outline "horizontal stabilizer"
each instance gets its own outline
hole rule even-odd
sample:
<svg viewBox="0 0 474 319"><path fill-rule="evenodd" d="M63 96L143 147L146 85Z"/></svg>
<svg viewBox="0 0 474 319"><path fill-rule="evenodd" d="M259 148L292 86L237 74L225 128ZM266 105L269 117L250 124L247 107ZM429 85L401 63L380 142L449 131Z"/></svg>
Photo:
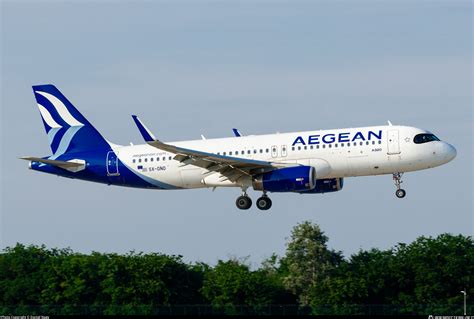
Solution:
<svg viewBox="0 0 474 319"><path fill-rule="evenodd" d="M85 161L83 160L77 160L65 161L53 160L36 157L23 157L19 159L27 160L31 162L36 162L50 165L54 166L71 171L76 172L84 169L85 167Z"/></svg>

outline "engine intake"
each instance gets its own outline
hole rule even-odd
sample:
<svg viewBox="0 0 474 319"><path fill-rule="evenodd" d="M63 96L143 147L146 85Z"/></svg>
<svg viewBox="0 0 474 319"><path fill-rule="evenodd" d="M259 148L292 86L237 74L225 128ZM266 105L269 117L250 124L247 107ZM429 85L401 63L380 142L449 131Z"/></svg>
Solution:
<svg viewBox="0 0 474 319"><path fill-rule="evenodd" d="M292 167L279 169L259 175L253 180L253 188L256 190L275 192L300 192L312 190L316 184L316 171L314 167L308 166L296 166Z"/></svg>

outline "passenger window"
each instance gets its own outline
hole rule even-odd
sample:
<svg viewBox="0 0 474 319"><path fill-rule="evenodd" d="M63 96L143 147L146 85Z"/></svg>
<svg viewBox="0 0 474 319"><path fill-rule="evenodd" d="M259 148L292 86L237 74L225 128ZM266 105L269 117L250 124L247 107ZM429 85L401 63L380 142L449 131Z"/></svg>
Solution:
<svg viewBox="0 0 474 319"><path fill-rule="evenodd" d="M357 143L355 142L352 144L355 146L357 146Z"/></svg>
<svg viewBox="0 0 474 319"><path fill-rule="evenodd" d="M344 143L341 143L341 147L344 147Z"/></svg>
<svg viewBox="0 0 474 319"><path fill-rule="evenodd" d="M315 147L318 149L321 147L318 145Z"/></svg>
<svg viewBox="0 0 474 319"><path fill-rule="evenodd" d="M304 146L304 150L307 150L307 146Z"/></svg>
<svg viewBox="0 0 474 319"><path fill-rule="evenodd" d="M324 144L323 143L322 148L325 148L327 146Z"/></svg>
<svg viewBox="0 0 474 319"><path fill-rule="evenodd" d="M328 148L332 148L332 144L330 144L329 143Z"/></svg>
<svg viewBox="0 0 474 319"><path fill-rule="evenodd" d="M334 146L335 146L336 149L338 146L337 142Z"/></svg>
<svg viewBox="0 0 474 319"><path fill-rule="evenodd" d="M363 144L363 142L360 142L360 146L364 145Z"/></svg>
<svg viewBox="0 0 474 319"><path fill-rule="evenodd" d="M255 148L253 152L255 155L257 152L257 150Z"/></svg>
<svg viewBox="0 0 474 319"><path fill-rule="evenodd" d="M154 158L150 158L150 161L153 162L154 160Z"/></svg>
<svg viewBox="0 0 474 319"><path fill-rule="evenodd" d="M347 147L350 147L350 143L347 143Z"/></svg>
<svg viewBox="0 0 474 319"><path fill-rule="evenodd" d="M158 161L160 161L160 158L158 157L155 159Z"/></svg>
<svg viewBox="0 0 474 319"><path fill-rule="evenodd" d="M382 140L381 142L379 139L378 144L382 144Z"/></svg>
<svg viewBox="0 0 474 319"><path fill-rule="evenodd" d="M162 157L162 160L165 161L166 159L166 157Z"/></svg>
<svg viewBox="0 0 474 319"><path fill-rule="evenodd" d="M372 145L375 145L375 141L372 141Z"/></svg>
<svg viewBox="0 0 474 319"><path fill-rule="evenodd" d="M266 152L267 153L269 153L269 149L267 147ZM294 151L294 146L293 149Z"/></svg>
<svg viewBox="0 0 474 319"><path fill-rule="evenodd" d="M223 155L226 156L226 152L223 152Z"/></svg>
<svg viewBox="0 0 474 319"><path fill-rule="evenodd" d="M146 158L145 157L144 162L147 162L148 159Z"/></svg>
<svg viewBox="0 0 474 319"><path fill-rule="evenodd" d="M137 161L134 159L131 161L134 163Z"/></svg>
<svg viewBox="0 0 474 319"><path fill-rule="evenodd" d="M313 145L312 146L311 144L310 149L313 149Z"/></svg>
<svg viewBox="0 0 474 319"><path fill-rule="evenodd" d="M249 150L248 149L247 154L251 154L251 151Z"/></svg>
<svg viewBox="0 0 474 319"><path fill-rule="evenodd" d="M263 153L263 149L260 149L260 153Z"/></svg>
<svg viewBox="0 0 474 319"><path fill-rule="evenodd" d="M245 151L243 149L241 152L241 155L244 155L245 153Z"/></svg>
<svg viewBox="0 0 474 319"><path fill-rule="evenodd" d="M172 158L173 157L169 156L169 160L172 160Z"/></svg>

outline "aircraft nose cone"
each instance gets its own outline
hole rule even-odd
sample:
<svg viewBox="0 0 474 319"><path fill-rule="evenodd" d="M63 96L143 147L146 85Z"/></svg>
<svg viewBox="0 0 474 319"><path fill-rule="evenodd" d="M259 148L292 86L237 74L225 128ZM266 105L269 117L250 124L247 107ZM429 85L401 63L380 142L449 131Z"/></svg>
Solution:
<svg viewBox="0 0 474 319"><path fill-rule="evenodd" d="M450 145L451 144L446 143L445 150L446 158L448 162L452 160L456 157L457 153L457 152L454 146Z"/></svg>

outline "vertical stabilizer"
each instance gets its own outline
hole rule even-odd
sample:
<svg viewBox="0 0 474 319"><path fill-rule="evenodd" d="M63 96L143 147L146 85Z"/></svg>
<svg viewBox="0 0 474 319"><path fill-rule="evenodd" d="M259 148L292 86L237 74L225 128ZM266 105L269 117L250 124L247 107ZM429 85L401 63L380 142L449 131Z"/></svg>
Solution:
<svg viewBox="0 0 474 319"><path fill-rule="evenodd" d="M110 147L108 143L96 129L91 124L72 104L54 85L49 84L33 86L33 90L53 154L49 159L55 159L64 154L69 153L80 152L97 149L107 149Z"/></svg>

